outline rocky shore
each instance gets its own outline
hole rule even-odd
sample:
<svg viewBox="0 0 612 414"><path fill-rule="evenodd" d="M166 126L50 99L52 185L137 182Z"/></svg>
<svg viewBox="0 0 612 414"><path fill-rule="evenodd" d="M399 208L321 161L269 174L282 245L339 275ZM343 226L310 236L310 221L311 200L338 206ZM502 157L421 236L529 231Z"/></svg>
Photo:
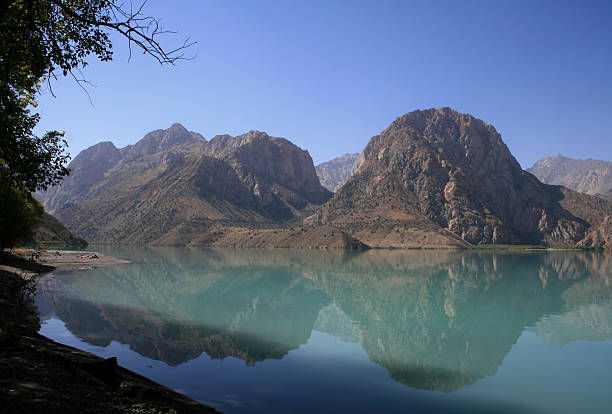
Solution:
<svg viewBox="0 0 612 414"><path fill-rule="evenodd" d="M40 323L32 298L36 280L41 275L55 269L88 269L92 267L128 263L123 260L91 252L73 251L48 251L21 250L0 256L0 406L7 412L31 413L35 412L56 413L213 413L217 411L119 366L115 358L104 359L83 351L60 344L38 334Z"/></svg>

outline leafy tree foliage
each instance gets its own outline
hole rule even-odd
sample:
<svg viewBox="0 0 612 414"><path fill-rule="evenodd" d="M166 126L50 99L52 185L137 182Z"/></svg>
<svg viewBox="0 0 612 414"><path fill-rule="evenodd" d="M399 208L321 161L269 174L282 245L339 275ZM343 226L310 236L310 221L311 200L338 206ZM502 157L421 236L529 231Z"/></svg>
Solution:
<svg viewBox="0 0 612 414"><path fill-rule="evenodd" d="M38 225L43 211L42 205L34 198L30 192L24 189L4 185L0 185L0 209L3 213L0 217L0 254L7 247L11 247L17 243L28 241L31 237L34 230Z"/></svg>
<svg viewBox="0 0 612 414"><path fill-rule="evenodd" d="M131 49L134 44L162 64L172 64L183 58L182 51L190 45L187 41L177 48L167 52L158 41L158 36L168 32L161 29L157 19L142 14L142 8L127 10L115 0L5 0L0 3L0 185L3 197L8 197L0 205L0 215L8 218L11 199L26 209L27 199L16 197L28 191L43 190L58 183L69 171L66 166L69 160L64 134L57 131L49 131L40 138L32 132L39 120L39 115L35 112L37 95L44 81L48 84L59 75L72 76L78 83L83 81L79 71L87 66L87 59L93 57L102 61L109 61L113 58L112 43L108 33L117 32L128 40ZM0 233L8 231L4 224L0 224ZM3 219L0 223L9 223Z"/></svg>
<svg viewBox="0 0 612 414"><path fill-rule="evenodd" d="M0 179L14 186L22 186L30 190L45 189L50 185L56 184L67 172L68 155L63 151L66 147L62 132L52 131L39 138L33 134L33 129L39 121L39 115L31 112L36 106L36 95L44 78L50 80L59 69L65 75L87 64L85 60L91 53L103 61L112 59L111 44L107 34L89 23L98 19L103 22L110 18L104 11L110 6L108 1L88 1L62 2L34 0L17 0L3 3L0 15L0 136L0 160L2 168Z"/></svg>

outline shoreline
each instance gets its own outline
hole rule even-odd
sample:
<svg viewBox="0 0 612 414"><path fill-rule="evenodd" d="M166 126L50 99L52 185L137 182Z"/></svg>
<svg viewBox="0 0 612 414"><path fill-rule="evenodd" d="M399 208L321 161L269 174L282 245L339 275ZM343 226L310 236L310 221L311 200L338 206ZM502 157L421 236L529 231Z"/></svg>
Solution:
<svg viewBox="0 0 612 414"><path fill-rule="evenodd" d="M131 263L130 261L109 256L97 252L80 250L51 250L43 249L41 250L28 248L26 249L14 249L12 253L15 258L21 259L21 263L28 262L33 262L40 266L47 266L52 270L42 270L41 274L56 270L88 270L95 267L118 265Z"/></svg>
<svg viewBox="0 0 612 414"><path fill-rule="evenodd" d="M597 251L604 252L610 250L603 247L565 246L529 245L488 244L484 245L475 245L462 247L454 246L431 246L409 247L368 247L364 249L352 249L343 247L329 246L272 246L228 245L202 244L139 244L92 242L89 247L102 246L111 246L149 248L177 247L194 248L213 249L217 248L238 250L242 249L249 250L265 250L269 249L280 250L294 250L301 251L306 250L337 251L341 250L358 252L371 250L375 251L379 250L406 251L424 250L439 251L475 251L498 250L510 251L514 250L527 251Z"/></svg>
<svg viewBox="0 0 612 414"><path fill-rule="evenodd" d="M105 359L92 354L54 341L39 334L40 320L31 295L39 278L55 270L87 270L94 267L127 264L132 262L93 252L20 249L15 249L18 254L2 255L0 269L0 405L10 412L88 413L219 413L216 410L188 397L118 365L115 357Z"/></svg>

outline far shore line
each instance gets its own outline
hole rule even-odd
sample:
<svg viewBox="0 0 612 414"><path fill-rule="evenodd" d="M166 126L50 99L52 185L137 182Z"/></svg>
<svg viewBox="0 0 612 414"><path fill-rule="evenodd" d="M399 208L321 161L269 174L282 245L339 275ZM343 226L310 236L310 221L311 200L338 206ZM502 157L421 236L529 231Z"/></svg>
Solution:
<svg viewBox="0 0 612 414"><path fill-rule="evenodd" d="M500 250L505 251L591 251L602 252L608 249L601 247L526 245L496 244L489 244L465 246L426 246L404 247L371 247L354 249L334 246L278 246L218 245L180 244L138 244L116 243L92 243L88 244L89 249L95 250L95 246L142 247L158 248L163 247L180 247L210 249L230 249L265 250L269 249L288 250L309 250L350 251L355 252L371 250L400 250L413 251L417 250L474 251ZM12 249L12 251L23 257L40 263L40 264L52 266L60 270L87 270L92 267L133 263L131 261L108 256L95 251L85 250L65 250L61 246L45 245L37 245Z"/></svg>

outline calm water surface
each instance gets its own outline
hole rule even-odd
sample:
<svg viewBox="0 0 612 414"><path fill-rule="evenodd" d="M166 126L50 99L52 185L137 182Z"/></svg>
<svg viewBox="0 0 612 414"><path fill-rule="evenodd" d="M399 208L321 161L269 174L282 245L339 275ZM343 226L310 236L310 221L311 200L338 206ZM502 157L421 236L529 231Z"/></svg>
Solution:
<svg viewBox="0 0 612 414"><path fill-rule="evenodd" d="M56 272L41 281L37 301L42 321L41 333L53 339L106 357L117 356L120 364L227 413L348 412L356 413L455 412L487 412L612 413L612 255L592 252L534 252L370 251L366 252L165 248L121 248L95 247L105 253L136 261L132 264L77 272Z"/></svg>

